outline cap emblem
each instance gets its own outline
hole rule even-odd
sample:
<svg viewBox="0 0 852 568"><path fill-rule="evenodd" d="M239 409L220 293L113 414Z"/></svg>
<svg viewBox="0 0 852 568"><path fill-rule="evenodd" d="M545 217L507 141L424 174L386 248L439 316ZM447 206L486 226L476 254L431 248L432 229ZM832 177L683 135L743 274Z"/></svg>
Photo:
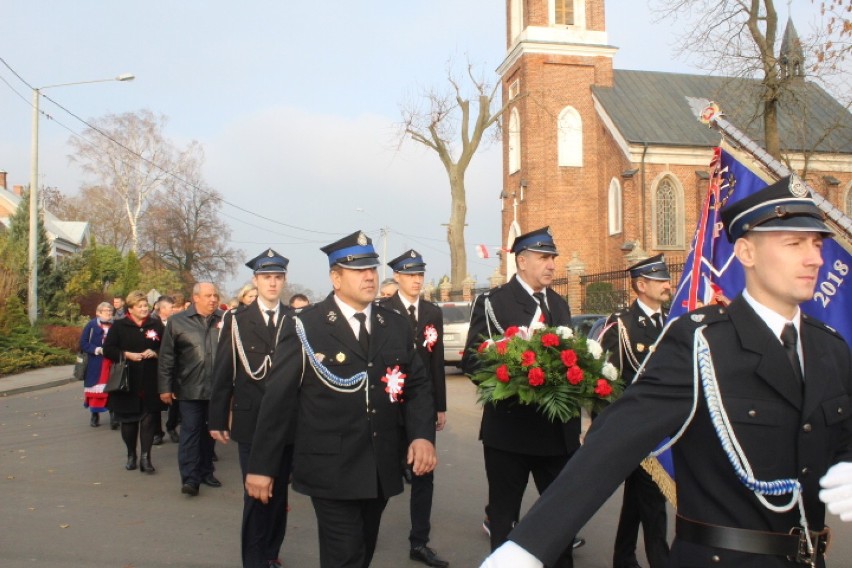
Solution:
<svg viewBox="0 0 852 568"><path fill-rule="evenodd" d="M364 246L368 243L366 235L362 232L360 232L358 236L357 241L358 245L363 246Z"/></svg>
<svg viewBox="0 0 852 568"><path fill-rule="evenodd" d="M270 248L267 252L267 257L273 257L274 255L273 251Z"/></svg>
<svg viewBox="0 0 852 568"><path fill-rule="evenodd" d="M808 192L807 187L799 176L795 175L791 175L790 179L789 188L790 193L794 196L801 198L807 196Z"/></svg>

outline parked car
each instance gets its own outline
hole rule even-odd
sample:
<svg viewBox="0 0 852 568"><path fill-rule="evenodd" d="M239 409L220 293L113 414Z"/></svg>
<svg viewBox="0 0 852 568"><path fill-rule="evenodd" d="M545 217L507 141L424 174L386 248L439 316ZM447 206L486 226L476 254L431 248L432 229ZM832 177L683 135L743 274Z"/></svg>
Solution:
<svg viewBox="0 0 852 568"><path fill-rule="evenodd" d="M459 366L461 361L468 333L472 302L439 302L438 306L442 309L444 329L444 365Z"/></svg>
<svg viewBox="0 0 852 568"><path fill-rule="evenodd" d="M572 327L575 333L584 335L596 339L595 335L592 335L594 328L597 328L595 332L599 333L603 321L607 316L599 314L578 314L572 316L571 321ZM597 326L595 324L599 322L600 320L601 324Z"/></svg>

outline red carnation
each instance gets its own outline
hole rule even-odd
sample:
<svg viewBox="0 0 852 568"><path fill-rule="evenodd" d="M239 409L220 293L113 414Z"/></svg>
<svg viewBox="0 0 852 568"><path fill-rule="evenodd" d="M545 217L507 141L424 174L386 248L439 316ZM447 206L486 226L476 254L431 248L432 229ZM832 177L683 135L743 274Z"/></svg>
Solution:
<svg viewBox="0 0 852 568"><path fill-rule="evenodd" d="M583 372L581 368L576 366L571 366L565 375L567 379L570 384L575 385L579 384L583 379Z"/></svg>
<svg viewBox="0 0 852 568"><path fill-rule="evenodd" d="M594 392L602 398L606 398L612 394L612 389L609 383L610 382L602 378L597 380L597 383Z"/></svg>
<svg viewBox="0 0 852 568"><path fill-rule="evenodd" d="M508 368L505 364L500 366L496 370L496 376L499 381L505 383L509 382L510 377Z"/></svg>
<svg viewBox="0 0 852 568"><path fill-rule="evenodd" d="M555 334L551 333L547 333L542 336L541 341L543 346L548 347L554 347L558 346L560 342L560 338Z"/></svg>
<svg viewBox="0 0 852 568"><path fill-rule="evenodd" d="M538 367L534 367L528 372L529 384L534 387L543 385L545 381L545 375L543 370Z"/></svg>
<svg viewBox="0 0 852 568"><path fill-rule="evenodd" d="M531 351L532 350L528 350L523 352L522 356L521 365L524 367L529 367L533 365L536 361L536 357L535 352Z"/></svg>
<svg viewBox="0 0 852 568"><path fill-rule="evenodd" d="M566 367L573 367L577 362L578 358L576 352L573 350L563 350L561 353L561 359L563 363Z"/></svg>
<svg viewBox="0 0 852 568"><path fill-rule="evenodd" d="M508 339L514 337L520 331L518 326L510 326L510 327L506 329L504 336L504 337Z"/></svg>
<svg viewBox="0 0 852 568"><path fill-rule="evenodd" d="M487 341L483 342L482 342L478 348L478 352L481 353L485 351L489 346L489 342Z"/></svg>
<svg viewBox="0 0 852 568"><path fill-rule="evenodd" d="M501 340L496 343L496 349L498 354L502 356L506 354L508 347L508 343L505 341Z"/></svg>

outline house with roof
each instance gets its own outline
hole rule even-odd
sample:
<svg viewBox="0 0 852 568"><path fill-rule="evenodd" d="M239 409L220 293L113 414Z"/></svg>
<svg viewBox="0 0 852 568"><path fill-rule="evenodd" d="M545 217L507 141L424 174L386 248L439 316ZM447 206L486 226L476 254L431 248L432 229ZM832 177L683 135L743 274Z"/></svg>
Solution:
<svg viewBox="0 0 852 568"><path fill-rule="evenodd" d="M710 161L722 135L700 124L685 97L703 98L717 102L729 120L760 144L764 140L759 79L613 69L613 57L617 50L607 38L603 0L507 0L507 54L498 69L503 86L504 118L502 213L503 248L508 249L516 236L549 224L561 254L560 265L586 274L623 269L636 258L664 252L672 259L687 256L698 214L709 185ZM852 116L847 109L804 75L804 57L792 22L788 22L781 48L782 75L788 88L779 110L780 145L790 168L803 175L815 190L848 215L852 212ZM507 253L502 267L507 278L514 273L514 259Z"/></svg>
<svg viewBox="0 0 852 568"><path fill-rule="evenodd" d="M89 243L89 222L67 221L61 220L48 211L43 210L43 219L45 228L50 244L50 256L57 262L61 262L65 258L80 253ZM0 224L8 228L11 218L17 210L22 200L23 186L17 185L10 190L6 186L7 175L5 171L0 171Z"/></svg>

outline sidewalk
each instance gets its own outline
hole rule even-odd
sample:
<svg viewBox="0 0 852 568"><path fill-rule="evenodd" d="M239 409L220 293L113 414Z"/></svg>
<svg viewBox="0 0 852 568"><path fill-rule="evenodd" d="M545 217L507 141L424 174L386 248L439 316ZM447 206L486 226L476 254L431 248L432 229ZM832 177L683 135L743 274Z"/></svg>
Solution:
<svg viewBox="0 0 852 568"><path fill-rule="evenodd" d="M25 372L18 374L0 377L0 397L12 395L66 384L74 381L73 374L74 365L63 365L61 366L48 367Z"/></svg>

